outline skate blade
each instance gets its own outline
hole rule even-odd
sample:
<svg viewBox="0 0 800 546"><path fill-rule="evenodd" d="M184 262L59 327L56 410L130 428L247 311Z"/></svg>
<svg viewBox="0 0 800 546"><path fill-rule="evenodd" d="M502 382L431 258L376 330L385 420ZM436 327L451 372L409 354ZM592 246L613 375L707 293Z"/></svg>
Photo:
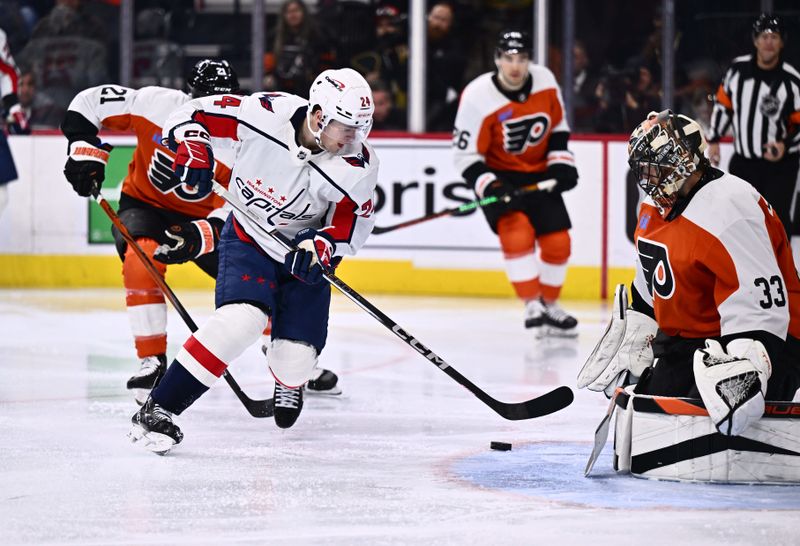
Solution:
<svg viewBox="0 0 800 546"><path fill-rule="evenodd" d="M315 390L305 387L305 393L310 395L317 396L337 396L342 394L342 389L337 385L332 388L327 390L319 391L321 390Z"/></svg>
<svg viewBox="0 0 800 546"><path fill-rule="evenodd" d="M545 327L541 333L538 337L541 338L545 337L566 338L577 338L579 334L577 329L565 330L549 327Z"/></svg>
<svg viewBox="0 0 800 546"><path fill-rule="evenodd" d="M139 425L133 425L127 436L131 443L136 444L152 452L162 456L167 454L175 444L174 440L170 437L166 435L154 432L149 432Z"/></svg>

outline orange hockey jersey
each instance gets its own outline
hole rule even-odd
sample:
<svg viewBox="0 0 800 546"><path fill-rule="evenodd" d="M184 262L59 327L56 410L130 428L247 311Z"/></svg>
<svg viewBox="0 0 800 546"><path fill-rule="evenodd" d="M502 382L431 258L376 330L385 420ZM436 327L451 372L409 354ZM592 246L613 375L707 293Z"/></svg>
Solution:
<svg viewBox="0 0 800 546"><path fill-rule="evenodd" d="M456 168L474 186L478 178L486 172L510 171L524 173L542 173L555 163L563 163L574 166L572 155L567 149L569 127L565 118L561 93L554 76L546 67L530 64L531 77L526 87L516 92L504 92L496 85L494 72L483 74L467 85L462 94L455 122L453 142Z"/></svg>
<svg viewBox="0 0 800 546"><path fill-rule="evenodd" d="M672 221L664 221L649 197L642 204L634 237L637 251L637 271L634 283L636 290L653 309L660 330L668 335L689 338L708 338L754 332L766 332L785 340L788 334L800 338L800 285L787 239L782 225L770 206L750 184L730 174L724 174L698 189L684 211Z"/></svg>
<svg viewBox="0 0 800 546"><path fill-rule="evenodd" d="M223 206L223 201L214 192L198 198L196 190L181 183L174 175L172 169L174 153L161 143L163 124L171 113L192 98L178 90L156 87L147 87L137 90L115 85L103 85L82 91L74 98L69 107L70 112L79 114L98 129L103 128L124 131L134 131L137 138L137 145L122 187L122 193L160 208L178 212L194 217L206 217L214 210ZM216 157L215 180L227 187L230 180L230 169ZM70 140L83 135L74 134L80 131L66 120L61 129ZM216 152L220 143L214 142Z"/></svg>

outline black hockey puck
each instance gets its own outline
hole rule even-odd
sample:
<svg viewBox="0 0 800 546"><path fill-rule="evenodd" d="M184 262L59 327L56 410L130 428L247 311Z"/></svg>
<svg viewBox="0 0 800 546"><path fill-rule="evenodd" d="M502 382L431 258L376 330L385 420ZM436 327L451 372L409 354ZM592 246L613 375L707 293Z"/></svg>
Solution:
<svg viewBox="0 0 800 546"><path fill-rule="evenodd" d="M505 451L510 451L512 448L512 444L509 443L499 442L492 441L490 444L490 448L494 450Z"/></svg>

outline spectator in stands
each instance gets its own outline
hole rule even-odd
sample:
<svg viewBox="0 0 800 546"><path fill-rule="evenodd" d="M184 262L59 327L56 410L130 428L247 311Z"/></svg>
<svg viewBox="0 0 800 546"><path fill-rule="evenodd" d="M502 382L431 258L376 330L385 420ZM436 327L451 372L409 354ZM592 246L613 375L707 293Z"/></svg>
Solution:
<svg viewBox="0 0 800 546"><path fill-rule="evenodd" d="M573 132L590 132L594 130L594 121L598 108L598 99L595 93L598 81L595 75L591 70L590 61L585 45L580 41L576 41L573 48L574 64L574 84L573 89L574 107L572 128Z"/></svg>
<svg viewBox="0 0 800 546"><path fill-rule="evenodd" d="M396 131L405 130L406 126L401 113L394 106L392 96L388 88L383 82L378 81L371 84L374 108L372 129L379 131Z"/></svg>
<svg viewBox="0 0 800 546"><path fill-rule="evenodd" d="M56 107L61 108L62 116L75 94L85 88L95 86L108 81L107 64L106 26L92 14L91 10L84 9L80 0L57 0L54 8L38 22L33 31L32 37L18 57L20 64L30 68L34 75L40 91L46 93L53 101Z"/></svg>
<svg viewBox="0 0 800 546"><path fill-rule="evenodd" d="M19 104L21 105L32 129L44 129L57 128L63 118L64 112L54 104L51 98L45 94L37 91L34 73L28 70L22 72L19 80L18 95Z"/></svg>
<svg viewBox="0 0 800 546"><path fill-rule="evenodd" d="M451 131L457 110L459 93L463 87L463 77L466 65L465 47L462 41L457 39L453 30L455 12L452 4L446 1L437 1L432 5L427 18L427 91L426 95L427 115L426 127L428 131Z"/></svg>
<svg viewBox="0 0 800 546"><path fill-rule="evenodd" d="M274 61L274 70L268 87L302 96L306 96L314 77L320 72L320 59L324 50L321 38L305 4L302 0L286 0L282 5L273 49Z"/></svg>
<svg viewBox="0 0 800 546"><path fill-rule="evenodd" d="M401 13L394 5L386 4L378 7L375 14L376 45L374 49L362 52L352 58L352 67L361 72L369 83L381 82L387 89L394 107L402 113L405 109L407 100L407 86L409 47L404 24L407 15Z"/></svg>

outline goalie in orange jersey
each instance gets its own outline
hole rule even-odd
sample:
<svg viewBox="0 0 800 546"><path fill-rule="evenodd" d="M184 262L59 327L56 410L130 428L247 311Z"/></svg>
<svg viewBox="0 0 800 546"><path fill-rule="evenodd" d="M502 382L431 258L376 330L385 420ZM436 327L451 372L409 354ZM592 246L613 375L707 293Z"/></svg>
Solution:
<svg viewBox="0 0 800 546"><path fill-rule="evenodd" d="M525 326L536 330L538 335L547 334L568 337L577 336L577 320L556 304L564 281L571 248L569 231L571 224L561 193L575 187L578 177L572 153L568 150L569 130L558 85L548 68L530 63L531 42L526 33L507 30L500 34L495 55L497 70L480 76L467 85L462 95L454 127L455 165L480 198L510 196L511 201L482 208L490 226L499 237L505 260L507 274L519 298L525 301ZM546 191L515 194L517 188L554 178L557 184Z"/></svg>

